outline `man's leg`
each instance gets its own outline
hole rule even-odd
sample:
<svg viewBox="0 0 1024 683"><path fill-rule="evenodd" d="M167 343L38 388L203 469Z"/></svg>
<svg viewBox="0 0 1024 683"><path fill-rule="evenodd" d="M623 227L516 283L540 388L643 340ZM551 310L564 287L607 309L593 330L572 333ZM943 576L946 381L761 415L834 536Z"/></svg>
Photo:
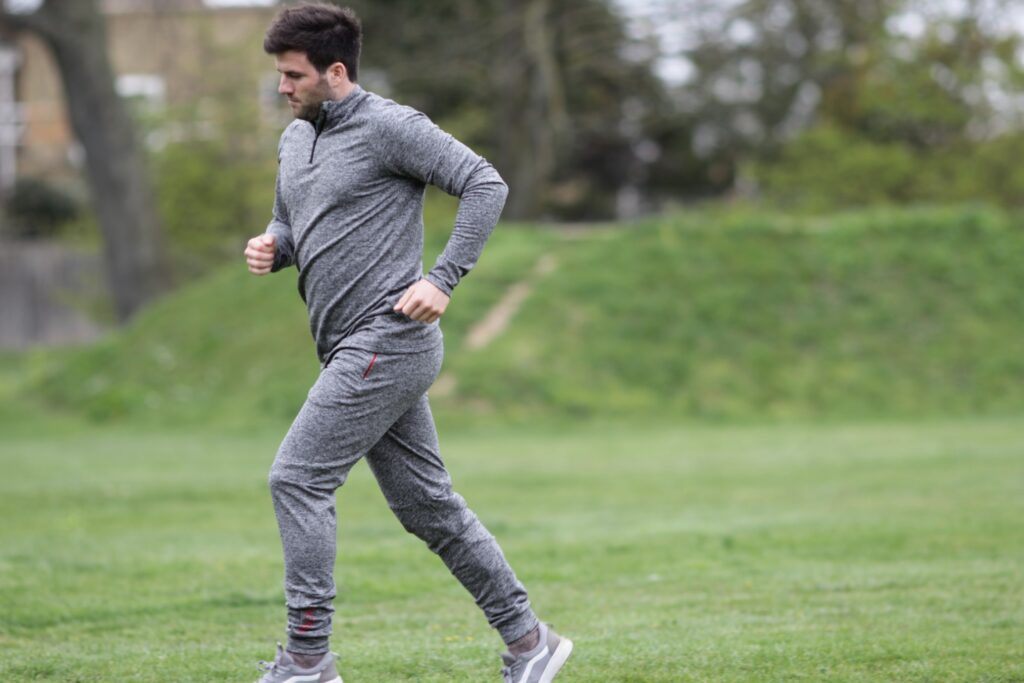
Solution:
<svg viewBox="0 0 1024 683"><path fill-rule="evenodd" d="M538 625L525 590L506 560L497 542L468 507L462 497L453 491L451 480L439 454L438 439L427 397L423 395L388 430L367 454L367 460L392 510L406 530L424 540L430 549L438 554L452 573L472 595L490 623L507 643L512 643L531 633Z"/></svg>
<svg viewBox="0 0 1024 683"><path fill-rule="evenodd" d="M336 547L335 490L343 484L351 468L403 413L423 395L438 373L444 350L439 347L419 354L379 355L357 350L343 350L324 368L280 447L270 474L270 486L284 551L286 600L288 607L288 651L301 655L317 655L327 652L331 625L332 603L336 593L333 577Z"/></svg>

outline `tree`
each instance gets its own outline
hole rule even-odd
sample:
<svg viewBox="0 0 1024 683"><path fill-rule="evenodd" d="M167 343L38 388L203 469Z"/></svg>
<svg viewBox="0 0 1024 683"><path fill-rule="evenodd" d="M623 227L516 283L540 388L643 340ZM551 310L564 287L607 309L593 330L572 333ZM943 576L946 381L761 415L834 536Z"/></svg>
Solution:
<svg viewBox="0 0 1024 683"><path fill-rule="evenodd" d="M730 3L709 3L704 0L682 0L692 29L684 55L693 66L693 76L682 89L696 129L695 146L708 156L727 151L739 160L752 154L773 151L814 120L821 101L831 101L841 110L849 106L850 87L864 75L885 22L897 4L897 0L746 0Z"/></svg>
<svg viewBox="0 0 1024 683"><path fill-rule="evenodd" d="M37 10L27 13L13 13L5 8L0 13L0 28L30 32L41 39L54 56L61 77L73 132L85 150L87 179L102 234L107 275L117 317L124 321L167 287L169 275L162 248L161 229L143 155L130 114L116 92L114 76L106 51L106 25L95 0L45 0Z"/></svg>
<svg viewBox="0 0 1024 683"><path fill-rule="evenodd" d="M1024 72L1017 57L1023 47L1019 28L1006 20L1012 0L968 0L963 3L938 3L927 0L739 0L729 3L681 0L690 30L684 54L694 71L680 91L695 133L693 146L706 158L727 160L735 169L754 168L767 191L788 201L823 208L877 201L945 200L973 193L976 183L960 182L960 175L991 176L972 163L995 163L988 144L994 138L1020 129L1024 112L1020 95ZM964 188L959 196L950 191L955 183Z"/></svg>
<svg viewBox="0 0 1024 683"><path fill-rule="evenodd" d="M623 19L608 0L440 0L426 4L417 0L348 0L363 19L366 32L363 65L382 72L395 96L424 111L451 132L490 158L512 187L505 215L510 218L607 218L615 215L619 190L641 179L643 162L633 149L644 134L636 124L647 107L656 107L665 95L647 57L629 54L631 43Z"/></svg>

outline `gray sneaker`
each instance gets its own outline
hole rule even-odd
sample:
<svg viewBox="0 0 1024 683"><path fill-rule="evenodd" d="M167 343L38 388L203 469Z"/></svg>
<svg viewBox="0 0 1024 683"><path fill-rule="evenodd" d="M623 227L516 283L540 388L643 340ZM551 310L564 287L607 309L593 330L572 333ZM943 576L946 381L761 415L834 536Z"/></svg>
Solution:
<svg viewBox="0 0 1024 683"><path fill-rule="evenodd" d="M260 661L259 666L266 673L255 683L343 683L341 678L337 672L334 662L336 655L332 653L325 653L322 659L312 667L304 669L299 667L288 652L278 642L276 659L272 662Z"/></svg>
<svg viewBox="0 0 1024 683"><path fill-rule="evenodd" d="M539 626L540 630L540 642L534 650L517 656L507 653L502 653L502 660L506 666L501 670L506 683L551 683L568 658L573 648L573 643L569 639L560 636L542 622Z"/></svg>

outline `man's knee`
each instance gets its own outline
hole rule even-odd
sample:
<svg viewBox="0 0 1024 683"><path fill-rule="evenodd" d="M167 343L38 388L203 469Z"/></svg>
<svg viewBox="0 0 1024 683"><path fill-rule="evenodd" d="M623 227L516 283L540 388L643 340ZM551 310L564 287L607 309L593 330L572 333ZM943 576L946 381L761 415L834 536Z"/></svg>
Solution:
<svg viewBox="0 0 1024 683"><path fill-rule="evenodd" d="M284 494L289 490L294 490L296 483L294 479L285 475L283 469L279 467L275 464L271 469L268 476L268 485L273 498L277 498Z"/></svg>
<svg viewBox="0 0 1024 683"><path fill-rule="evenodd" d="M293 495L297 493L309 494L322 487L317 486L313 472L300 467L282 465L278 460L272 467L268 476L268 483L272 497L277 498L287 495Z"/></svg>
<svg viewBox="0 0 1024 683"><path fill-rule="evenodd" d="M345 483L347 476L347 471L328 468L291 464L285 465L279 459L271 468L268 478L268 483L272 497L276 500L289 496L300 496L304 498L321 498L330 496Z"/></svg>
<svg viewBox="0 0 1024 683"><path fill-rule="evenodd" d="M476 520L475 516L466 506L463 498L454 492L442 497L427 498L413 502L405 501L401 504L392 506L393 512L405 530L423 540L433 552L438 552L451 540L461 537Z"/></svg>

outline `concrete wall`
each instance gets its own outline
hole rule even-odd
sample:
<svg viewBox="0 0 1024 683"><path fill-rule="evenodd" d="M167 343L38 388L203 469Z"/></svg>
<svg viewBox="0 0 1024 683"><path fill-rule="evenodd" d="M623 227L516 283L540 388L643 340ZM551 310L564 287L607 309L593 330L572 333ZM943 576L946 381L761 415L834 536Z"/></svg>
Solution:
<svg viewBox="0 0 1024 683"><path fill-rule="evenodd" d="M0 251L0 348L19 349L37 345L56 345L82 343L94 340L102 334L103 328L84 313L83 308L104 296L104 283L99 255L59 244L33 241L29 242L8 241Z"/></svg>

